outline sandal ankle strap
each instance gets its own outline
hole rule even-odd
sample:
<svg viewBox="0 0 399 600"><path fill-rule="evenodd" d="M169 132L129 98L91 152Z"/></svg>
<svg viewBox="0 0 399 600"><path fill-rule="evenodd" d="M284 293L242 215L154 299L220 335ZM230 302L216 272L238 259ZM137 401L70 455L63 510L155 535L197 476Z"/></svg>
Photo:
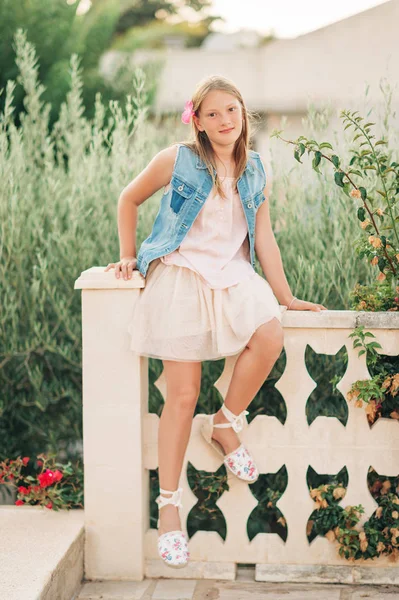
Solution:
<svg viewBox="0 0 399 600"><path fill-rule="evenodd" d="M249 411L245 410L238 415L236 415L229 410L224 403L221 407L222 412L229 421L229 423L214 424L214 427L219 428L223 428L232 427L236 433L240 432L243 428L244 424L246 421L246 417L249 413Z"/></svg>
<svg viewBox="0 0 399 600"><path fill-rule="evenodd" d="M181 499L183 491L183 488L179 487L176 491L170 491L160 488L160 494L172 494L170 498L160 495L156 498L156 502L160 508L168 504L172 504L178 507L182 507Z"/></svg>

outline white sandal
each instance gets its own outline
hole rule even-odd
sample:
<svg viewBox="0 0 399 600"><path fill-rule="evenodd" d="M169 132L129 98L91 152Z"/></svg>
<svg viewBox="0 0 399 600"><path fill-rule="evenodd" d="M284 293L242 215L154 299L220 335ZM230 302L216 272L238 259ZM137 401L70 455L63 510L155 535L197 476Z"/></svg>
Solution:
<svg viewBox="0 0 399 600"><path fill-rule="evenodd" d="M227 454L224 453L223 448L220 443L212 438L213 428L225 428L232 427L236 434L243 429L245 423L247 423L246 416L249 412L245 410L238 415L234 415L223 403L221 409L223 413L229 421L229 423L214 424L214 417L216 413L208 416L201 428L201 433L204 438L224 459L223 461L226 467L237 477L249 483L254 483L259 478L259 472L252 457L244 444L241 444L238 448Z"/></svg>
<svg viewBox="0 0 399 600"><path fill-rule="evenodd" d="M174 530L158 536L158 551L159 555L166 565L175 568L181 568L186 566L190 555L188 549L188 544L186 536L184 532L180 530ZM159 509L168 504L172 504L178 507L182 507L181 496L184 488L179 488L174 491L170 491L160 488L160 493L165 494L172 494L170 498L159 495L156 499ZM159 528L160 520L158 517L157 527Z"/></svg>

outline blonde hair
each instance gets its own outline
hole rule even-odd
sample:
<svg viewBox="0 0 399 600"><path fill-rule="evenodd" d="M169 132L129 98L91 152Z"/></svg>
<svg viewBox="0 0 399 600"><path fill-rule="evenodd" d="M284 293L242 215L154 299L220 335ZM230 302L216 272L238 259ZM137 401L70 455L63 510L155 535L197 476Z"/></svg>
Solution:
<svg viewBox="0 0 399 600"><path fill-rule="evenodd" d="M255 113L248 110L246 106L239 90L233 82L225 77L220 75L211 75L200 81L191 99L193 103L193 110L198 118L199 116L202 102L210 91L217 90L224 91L236 97L241 105L243 119L242 124L242 130L239 137L236 141L233 153L233 158L235 163L234 186L236 186L239 178L245 170L249 156L249 151L251 148L253 135L255 131L254 125L256 122ZM197 127L192 117L191 119L191 138L182 142L181 143L189 148L200 157L207 167L217 191L224 198L226 197L222 188L218 174L214 175L213 167L216 172L216 163L214 150L208 137L205 131L200 131Z"/></svg>

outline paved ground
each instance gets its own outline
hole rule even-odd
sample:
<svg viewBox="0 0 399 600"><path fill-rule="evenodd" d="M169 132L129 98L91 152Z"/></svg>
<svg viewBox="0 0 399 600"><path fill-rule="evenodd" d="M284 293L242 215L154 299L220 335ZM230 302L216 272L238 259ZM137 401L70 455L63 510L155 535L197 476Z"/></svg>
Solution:
<svg viewBox="0 0 399 600"><path fill-rule="evenodd" d="M239 568L237 580L233 582L217 580L157 579L146 579L141 582L113 582L83 583L76 600L249 600L399 600L399 586L382 585L378 586L364 586L322 584L289 584L254 582L254 569Z"/></svg>

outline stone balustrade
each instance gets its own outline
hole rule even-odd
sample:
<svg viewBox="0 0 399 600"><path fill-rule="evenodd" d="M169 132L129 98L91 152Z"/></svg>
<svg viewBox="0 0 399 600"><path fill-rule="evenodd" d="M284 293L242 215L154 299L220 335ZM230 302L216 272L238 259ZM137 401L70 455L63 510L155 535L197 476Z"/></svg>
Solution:
<svg viewBox="0 0 399 600"><path fill-rule="evenodd" d="M217 503L226 520L227 536L224 541L217 532L197 531L189 541L191 561L185 569L174 570L166 567L157 557L157 530L149 527L149 469L157 469L157 439L159 416L148 412L148 359L130 352L127 328L134 304L146 280L135 270L131 280L116 279L113 271L105 272L103 267L94 267L82 272L74 287L82 290L83 346L83 428L85 523L85 579L140 580L144 577L213 578L234 579L238 563L255 563L257 581L330 581L346 583L399 583L399 566L386 557L353 563L339 557L336 544L319 535L310 544L305 533L308 519L315 507L306 481L309 466L320 474L336 474L345 466L348 473L348 486L343 506L361 504L365 507L364 519L369 518L377 506L367 487L367 474L370 467L387 476L399 475L399 450L398 421L381 417L370 428L365 412L348 403L349 416L345 426L337 418L319 416L308 426L305 411L306 400L317 385L306 369L305 350L308 344L316 353L334 355L345 345L348 358L347 370L336 387L345 396L355 380L369 378L365 355L359 357L349 335L358 324L372 332L382 346L381 353L391 355L399 354L399 314L391 312L377 313L331 310L321 312L289 311L283 314L286 361L285 370L276 385L287 406L287 419L283 425L274 417L259 414L241 433L241 439L249 446L261 473L274 473L285 465L289 482L277 505L286 520L288 534L285 542L275 533L259 533L250 541L247 534L247 520L258 503L249 485L229 475L229 490L224 492ZM184 490L181 514L184 529L190 512L198 500L190 488L186 474L189 460L196 469L215 472L222 462L200 436L199 429L204 415L198 413L194 418L180 483ZM223 374L214 384L224 398L238 356L226 357ZM162 374L155 384L166 397L165 381Z"/></svg>

